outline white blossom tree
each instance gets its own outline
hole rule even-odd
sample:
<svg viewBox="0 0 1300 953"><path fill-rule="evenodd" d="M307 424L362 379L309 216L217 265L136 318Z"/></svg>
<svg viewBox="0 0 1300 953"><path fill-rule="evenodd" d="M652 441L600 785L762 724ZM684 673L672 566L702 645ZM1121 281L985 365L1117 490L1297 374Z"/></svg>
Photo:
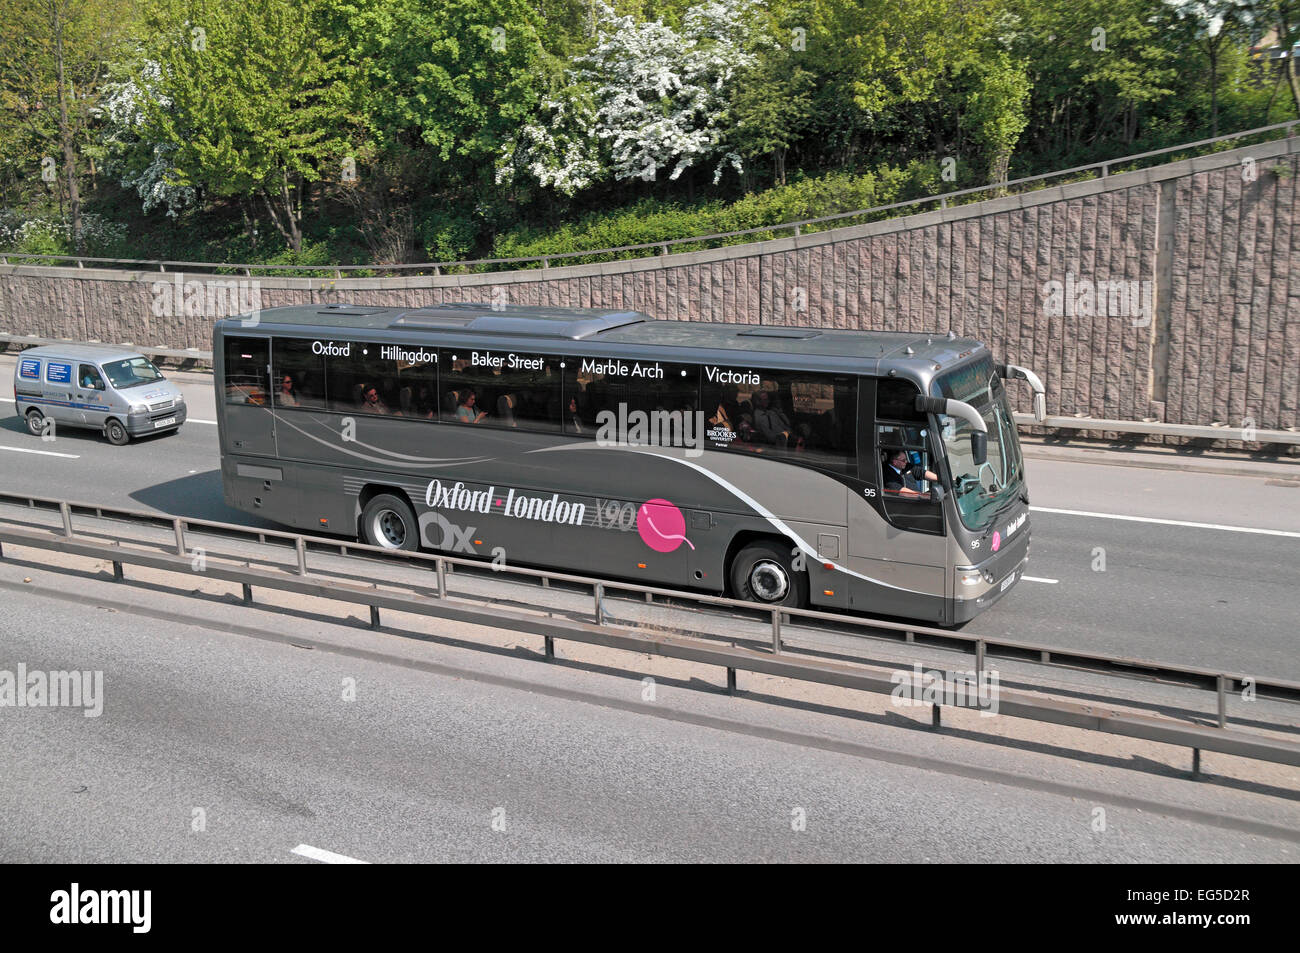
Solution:
<svg viewBox="0 0 1300 953"><path fill-rule="evenodd" d="M660 20L638 23L630 16L619 16L602 0L595 6L596 40L591 52L577 61L577 68L566 72L567 87L543 103L546 124L530 124L505 150L498 178L503 182L522 170L538 182L571 195L610 174L617 182L636 178L650 183L664 173L673 181L693 166L716 160L714 183L728 166L741 171L741 157L727 150L724 144L732 86L740 74L753 65L753 13L763 0L706 0L687 9L679 32Z"/></svg>
<svg viewBox="0 0 1300 953"><path fill-rule="evenodd" d="M169 217L175 218L180 210L196 203L196 189L175 183L174 156L177 150L171 143L148 141L143 138L145 127L144 99L151 98L165 108L169 104L157 92L155 86L160 77L158 64L146 61L138 74L108 83L97 112L102 124L100 144L109 170L119 175L122 187L135 189L142 201L142 211L147 214L158 208L164 209Z"/></svg>

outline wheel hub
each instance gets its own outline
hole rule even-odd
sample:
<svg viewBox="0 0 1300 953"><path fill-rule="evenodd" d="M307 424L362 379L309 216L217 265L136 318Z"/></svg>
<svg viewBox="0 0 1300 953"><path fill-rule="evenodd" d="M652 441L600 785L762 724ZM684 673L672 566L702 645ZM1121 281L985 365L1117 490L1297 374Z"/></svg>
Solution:
<svg viewBox="0 0 1300 953"><path fill-rule="evenodd" d="M750 587L756 597L766 602L775 602L784 599L789 590L790 582L784 567L771 560L762 560L755 564L750 573Z"/></svg>

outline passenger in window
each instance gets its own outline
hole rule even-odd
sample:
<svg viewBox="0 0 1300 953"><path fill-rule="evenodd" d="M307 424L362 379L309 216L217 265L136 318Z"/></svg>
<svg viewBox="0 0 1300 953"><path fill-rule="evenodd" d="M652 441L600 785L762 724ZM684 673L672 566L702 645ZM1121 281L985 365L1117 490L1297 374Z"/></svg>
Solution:
<svg viewBox="0 0 1300 953"><path fill-rule="evenodd" d="M565 415L565 428L566 432L574 434L581 435L586 432L583 425L580 414L576 397L570 397Z"/></svg>
<svg viewBox="0 0 1300 953"><path fill-rule="evenodd" d="M917 479L923 479L933 482L938 480L937 475L919 465L913 466L909 465L907 452L901 448L893 451L887 451L885 455L884 476L884 490L904 496L929 498L930 494L921 492Z"/></svg>
<svg viewBox="0 0 1300 953"><path fill-rule="evenodd" d="M286 373L282 377L280 391L277 401L280 406L293 407L297 407L301 405L296 395L295 388L295 383L292 375Z"/></svg>
<svg viewBox="0 0 1300 953"><path fill-rule="evenodd" d="M504 426L509 427L517 427L515 412L517 401L515 394L508 393L500 396L497 401L497 411L498 417Z"/></svg>
<svg viewBox="0 0 1300 953"><path fill-rule="evenodd" d="M477 411L477 396L474 390L470 389L462 394L461 401L456 412L458 420L463 423L476 424L481 422L488 417L487 411Z"/></svg>
<svg viewBox="0 0 1300 953"><path fill-rule="evenodd" d="M363 388L363 403L361 412L378 415L392 415L392 411L380 398L377 388L372 385L368 385Z"/></svg>
<svg viewBox="0 0 1300 953"><path fill-rule="evenodd" d="M760 391L755 395L756 407L753 417L753 423L761 439L768 443L784 447L791 443L793 429L790 420L779 408L772 406L771 395L766 391Z"/></svg>
<svg viewBox="0 0 1300 953"><path fill-rule="evenodd" d="M427 419L431 419L435 416L433 402L433 396L428 386L421 385L418 390L413 406L413 415L419 417Z"/></svg>

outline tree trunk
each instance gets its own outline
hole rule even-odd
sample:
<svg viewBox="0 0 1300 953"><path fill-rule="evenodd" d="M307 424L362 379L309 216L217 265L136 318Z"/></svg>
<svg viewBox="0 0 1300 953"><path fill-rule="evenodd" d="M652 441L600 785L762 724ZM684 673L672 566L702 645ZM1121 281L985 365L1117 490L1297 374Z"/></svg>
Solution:
<svg viewBox="0 0 1300 953"><path fill-rule="evenodd" d="M1284 63L1289 86L1293 97L1293 102L1298 116L1300 116L1300 75L1298 75L1295 58L1289 55Z"/></svg>
<svg viewBox="0 0 1300 953"><path fill-rule="evenodd" d="M78 255L84 254L85 248L81 211L81 204L77 179L74 135L69 118L68 93L65 71L63 40L64 25L58 7L52 5L51 12L55 37L55 51L58 85L58 115L59 137L62 150L68 193L69 210L71 215L71 229L75 250Z"/></svg>
<svg viewBox="0 0 1300 953"><path fill-rule="evenodd" d="M1210 78L1211 106L1211 138L1218 137L1217 118L1217 77L1218 43L1212 38L1208 44L1209 59L1211 71Z"/></svg>

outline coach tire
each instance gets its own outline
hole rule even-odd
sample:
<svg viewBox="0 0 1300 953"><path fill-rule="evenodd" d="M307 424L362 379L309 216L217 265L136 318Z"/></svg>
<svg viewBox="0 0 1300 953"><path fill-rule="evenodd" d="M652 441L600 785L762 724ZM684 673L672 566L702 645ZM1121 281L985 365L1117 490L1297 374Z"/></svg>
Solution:
<svg viewBox="0 0 1300 953"><path fill-rule="evenodd" d="M109 419L105 426L105 436L112 445L119 446L126 445L130 440L130 435L125 426L119 421L115 419Z"/></svg>
<svg viewBox="0 0 1300 953"><path fill-rule="evenodd" d="M419 548L419 526L413 510L405 500L392 494L379 494L369 501L364 508L361 521L362 541L370 545L397 550L413 551Z"/></svg>
<svg viewBox="0 0 1300 953"><path fill-rule="evenodd" d="M733 558L730 576L733 591L737 598L768 606L779 605L800 608L807 607L809 587L807 572L794 570L792 557L785 547L773 542L756 542L745 547Z"/></svg>
<svg viewBox="0 0 1300 953"><path fill-rule="evenodd" d="M42 436L44 432L44 415L39 409L30 409L26 415L26 422L29 432L35 436Z"/></svg>

